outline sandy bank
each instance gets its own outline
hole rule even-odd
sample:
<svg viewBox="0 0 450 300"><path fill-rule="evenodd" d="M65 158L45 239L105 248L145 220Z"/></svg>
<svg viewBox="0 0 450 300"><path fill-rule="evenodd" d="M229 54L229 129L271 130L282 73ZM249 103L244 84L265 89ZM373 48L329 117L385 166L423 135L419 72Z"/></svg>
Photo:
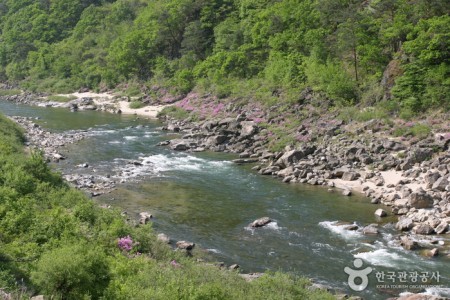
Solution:
<svg viewBox="0 0 450 300"><path fill-rule="evenodd" d="M99 107L104 106L102 107L110 106L115 107L116 110L124 114L128 114L144 116L150 118L156 118L159 112L169 105L151 105L147 106L137 109L133 109L129 107L129 102L118 97L114 94L110 93L101 93L87 92L81 93L75 92L77 93L65 94L59 95L69 97L73 96L79 98L92 98L95 105Z"/></svg>

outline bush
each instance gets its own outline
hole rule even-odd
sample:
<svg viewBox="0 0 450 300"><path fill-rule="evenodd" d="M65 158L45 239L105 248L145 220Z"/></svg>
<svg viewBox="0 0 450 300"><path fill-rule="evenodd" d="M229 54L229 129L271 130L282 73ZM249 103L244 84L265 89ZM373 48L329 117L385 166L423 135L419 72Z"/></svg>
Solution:
<svg viewBox="0 0 450 300"><path fill-rule="evenodd" d="M0 97L3 96L5 96L18 95L22 93L21 90L15 89L0 89Z"/></svg>
<svg viewBox="0 0 450 300"><path fill-rule="evenodd" d="M45 294L55 296L56 298L73 299L82 299L86 297L97 299L102 295L104 290L107 286L110 279L108 266L105 256L101 251L101 249L95 248L87 244L78 244L68 244L51 251L44 253L37 264L37 269L31 273L32 282L42 290Z"/></svg>
<svg viewBox="0 0 450 300"><path fill-rule="evenodd" d="M129 103L129 108L134 109L138 109L143 107L146 105L143 102L136 100Z"/></svg>
<svg viewBox="0 0 450 300"><path fill-rule="evenodd" d="M77 97L72 95L70 96L54 95L50 95L52 96L48 96L47 99L48 101L61 102L68 102L72 100L77 99Z"/></svg>
<svg viewBox="0 0 450 300"><path fill-rule="evenodd" d="M166 107L158 113L158 117L162 117L166 116L175 118L180 120L185 119L189 117L189 112L181 108L174 105L172 105Z"/></svg>

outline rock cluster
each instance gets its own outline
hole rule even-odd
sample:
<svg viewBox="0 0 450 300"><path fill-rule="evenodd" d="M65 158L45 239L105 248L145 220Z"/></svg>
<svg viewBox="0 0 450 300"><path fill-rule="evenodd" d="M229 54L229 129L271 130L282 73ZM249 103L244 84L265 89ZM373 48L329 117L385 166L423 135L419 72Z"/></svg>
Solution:
<svg viewBox="0 0 450 300"><path fill-rule="evenodd" d="M55 133L47 131L43 129L37 124L33 122L31 118L21 117L15 116L10 118L13 120L25 129L25 134L27 141L27 145L32 146L38 148L43 151L45 157L50 160L57 162L66 158L62 154L58 153L58 148L62 147L69 144L75 143L83 139L86 135L82 132L77 132Z"/></svg>

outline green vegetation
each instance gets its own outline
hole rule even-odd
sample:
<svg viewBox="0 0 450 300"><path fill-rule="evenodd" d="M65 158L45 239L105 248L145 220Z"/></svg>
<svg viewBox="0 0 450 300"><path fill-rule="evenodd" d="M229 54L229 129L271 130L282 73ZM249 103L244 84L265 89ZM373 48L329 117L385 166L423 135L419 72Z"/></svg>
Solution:
<svg viewBox="0 0 450 300"><path fill-rule="evenodd" d="M68 102L72 100L77 99L77 97L75 96L69 96L55 95L51 95L47 97L48 101L61 102Z"/></svg>
<svg viewBox="0 0 450 300"><path fill-rule="evenodd" d="M179 107L175 106L168 106L164 108L158 113L158 117L168 116L171 117L182 120L183 119L187 119L185 118L189 117L189 113L185 110Z"/></svg>
<svg viewBox="0 0 450 300"><path fill-rule="evenodd" d="M408 124L398 127L394 130L393 135L398 137L402 136L404 137L411 136L416 137L419 139L423 139L427 137L431 132L431 128L425 124L421 124L417 123L419 124Z"/></svg>
<svg viewBox="0 0 450 300"><path fill-rule="evenodd" d="M430 108L450 110L449 42L450 38L450 2L440 0L374 0L370 1L292 0L273 1L225 0L204 1L200 0L105 0L31 1L4 0L0 8L0 80L18 82L21 86L30 90L50 90L61 93L81 88L99 89L119 87L130 97L150 93L155 86L174 94L185 94L192 90L213 93L220 98L228 97L258 101L268 105L283 102L288 104L299 100L299 93L309 86L324 99L339 107L357 104L372 106L387 98L398 104L396 113L408 119ZM372 117L368 114L361 119Z"/></svg>
<svg viewBox="0 0 450 300"><path fill-rule="evenodd" d="M129 108L134 109L138 109L143 107L146 105L143 102L136 100L129 103Z"/></svg>
<svg viewBox="0 0 450 300"><path fill-rule="evenodd" d="M13 89L0 89L0 97L3 96L8 96L17 95L21 94L21 90Z"/></svg>
<svg viewBox="0 0 450 300"><path fill-rule="evenodd" d="M99 207L82 193L68 187L58 174L51 171L39 153L26 154L23 150L23 132L11 121L0 114L0 286L5 292L12 293L14 299L27 299L32 295L43 294L53 299L265 299L335 299L325 292L307 290L308 280L282 273L266 274L261 278L248 283L235 272L196 262L194 258L188 257L180 251L174 251L167 245L157 240L150 225L135 226L125 221L118 211Z"/></svg>

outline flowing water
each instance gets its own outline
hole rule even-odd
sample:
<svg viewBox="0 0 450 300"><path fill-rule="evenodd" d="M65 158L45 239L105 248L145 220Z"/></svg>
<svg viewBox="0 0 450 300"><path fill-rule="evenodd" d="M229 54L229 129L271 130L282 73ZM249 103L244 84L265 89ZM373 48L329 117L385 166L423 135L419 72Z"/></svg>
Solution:
<svg viewBox="0 0 450 300"><path fill-rule="evenodd" d="M175 136L160 130L161 123L130 116L88 111L72 113L65 109L43 108L17 105L0 101L0 110L6 114L39 118L35 121L47 130L60 132L68 130L87 131L87 139L61 150L70 158L54 166L64 174L92 172L75 166L86 162L95 169L96 174L109 175L118 182L123 181L113 192L96 198L99 202L121 208L137 219L138 212L149 211L154 215L153 226L157 232L164 232L175 240L186 240L194 242L214 255L215 259L229 264L237 262L246 273L270 270L291 272L309 277L315 281L367 299L382 299L405 290L401 285L424 285L423 280L428 279L426 290L430 292L437 290L430 285L441 285L440 292L449 292L450 262L447 257L426 258L415 252L406 252L393 241L397 233L393 228L392 219L379 220L373 214L377 207L371 204L366 197L356 195L348 197L328 192L326 188L297 184L285 184L276 179L259 175L248 166L240 166L229 162L236 156L220 153L204 153L192 154L172 151L165 147L155 146L159 142ZM361 292L351 291L344 267L357 268L352 264L357 257L365 263L362 268L371 267L372 271L369 275L369 287ZM353 222L361 226L379 222L382 234L374 237L366 236L359 231L347 231L340 222ZM264 216L270 216L275 222L264 228L252 229L247 226L251 221ZM125 163L131 159L142 159L144 163L141 167ZM394 285L383 291L376 285ZM435 242L443 241L443 237L434 237ZM415 272L422 276L413 281ZM401 277L406 272L407 277Z"/></svg>

